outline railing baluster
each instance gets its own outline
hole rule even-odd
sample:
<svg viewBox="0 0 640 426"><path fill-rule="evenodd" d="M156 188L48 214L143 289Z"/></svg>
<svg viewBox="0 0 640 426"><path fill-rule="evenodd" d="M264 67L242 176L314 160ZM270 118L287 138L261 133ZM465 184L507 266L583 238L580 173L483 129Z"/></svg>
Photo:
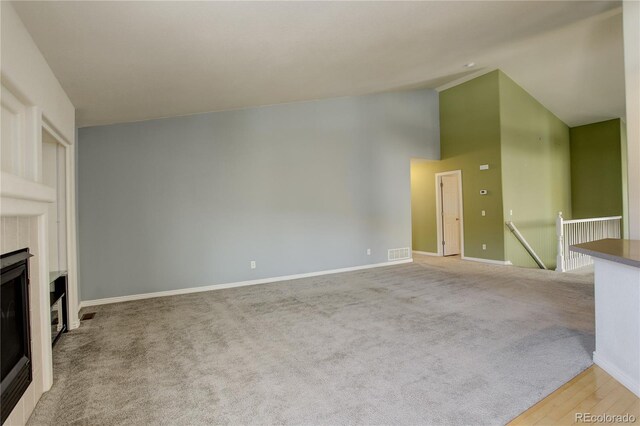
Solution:
<svg viewBox="0 0 640 426"><path fill-rule="evenodd" d="M560 212L556 221L557 247L558 251L556 271L567 271L591 264L592 260L591 257L570 251L569 247L573 245L608 238L620 238L622 234L621 231L621 216L572 220L565 220Z"/></svg>

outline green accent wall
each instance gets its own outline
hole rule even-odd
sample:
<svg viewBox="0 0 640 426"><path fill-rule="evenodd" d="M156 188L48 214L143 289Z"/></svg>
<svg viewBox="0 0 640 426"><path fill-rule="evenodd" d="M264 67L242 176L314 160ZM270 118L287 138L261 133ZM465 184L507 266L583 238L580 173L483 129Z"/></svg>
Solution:
<svg viewBox="0 0 640 426"><path fill-rule="evenodd" d="M623 140L621 119L615 119L571 128L571 169L573 214L575 219L594 217L601 217L622 215L623 209L623 189L622 146Z"/></svg>
<svg viewBox="0 0 640 426"><path fill-rule="evenodd" d="M435 195L435 173L462 169L464 224L464 256L502 261L508 260L517 266L536 266L505 225L505 221L511 218L550 269L555 266L555 218L559 210L571 216L570 144L568 127L502 72L497 70L446 90L440 93L440 117L441 161L413 160L411 165L413 250L437 253L437 241ZM480 165L489 164L489 170L480 170ZM480 195L480 189L487 189L488 195Z"/></svg>
<svg viewBox="0 0 640 426"><path fill-rule="evenodd" d="M433 253L437 253L436 215L435 198L435 172L438 168L438 162L425 160L412 159L410 171L411 181L412 246L413 250Z"/></svg>
<svg viewBox="0 0 640 426"><path fill-rule="evenodd" d="M418 251L437 252L437 239L435 197L435 173L456 170L462 170L464 241L464 256L496 260L504 260L503 213L501 184L500 141L499 72L494 71L444 91L440 93L440 125L441 161L412 161L412 213L413 249ZM490 169L485 171L478 170L481 164L489 164ZM487 189L488 195L480 195L480 189ZM486 210L486 216L481 216L481 210ZM482 250L482 244L486 244L488 249Z"/></svg>
<svg viewBox="0 0 640 426"><path fill-rule="evenodd" d="M503 178L502 185L505 220L512 220L548 268L555 268L557 249L555 222L558 212L562 211L565 218L571 218L570 132L568 126L548 110L505 74L500 71L500 108L502 171ZM504 235L505 243L505 258L517 266L530 267L537 267L534 261L511 232L507 228Z"/></svg>

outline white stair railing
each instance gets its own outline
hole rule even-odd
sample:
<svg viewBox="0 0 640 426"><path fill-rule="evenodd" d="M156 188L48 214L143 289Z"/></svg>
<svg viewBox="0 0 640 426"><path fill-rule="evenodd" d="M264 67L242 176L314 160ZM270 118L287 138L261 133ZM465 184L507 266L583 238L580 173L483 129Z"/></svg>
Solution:
<svg viewBox="0 0 640 426"><path fill-rule="evenodd" d="M556 271L565 272L589 265L594 262L590 256L574 252L569 250L569 246L582 243L608 238L621 238L621 222L622 216L618 216L594 218L571 220L564 220L562 216L562 212L559 212L556 222L556 229L558 244L557 264Z"/></svg>

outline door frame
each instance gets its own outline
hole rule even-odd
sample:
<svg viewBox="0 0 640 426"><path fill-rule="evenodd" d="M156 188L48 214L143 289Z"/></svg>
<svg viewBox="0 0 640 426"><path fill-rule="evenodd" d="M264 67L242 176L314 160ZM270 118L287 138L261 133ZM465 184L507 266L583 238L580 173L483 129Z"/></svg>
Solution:
<svg viewBox="0 0 640 426"><path fill-rule="evenodd" d="M444 256L442 241L443 239L441 200L442 193L440 184L440 177L447 175L457 175L458 181L458 188L460 216L459 224L460 230L460 248L461 258L464 258L464 226L463 219L464 215L462 185L462 170L452 170L454 171L441 172L435 174L435 182L436 192L435 190L436 204L437 234L437 256Z"/></svg>
<svg viewBox="0 0 640 426"><path fill-rule="evenodd" d="M39 146L39 153L40 171L42 168L42 132L45 131L64 149L64 157L60 159L64 163L65 167L64 183L65 187L65 208L66 232L63 236L66 240L66 247L68 290L67 305L68 325L68 329L71 330L78 328L80 324L78 313L79 313L78 276L77 235L76 200L76 173L75 152L76 146L65 138L50 122L43 114L41 123Z"/></svg>

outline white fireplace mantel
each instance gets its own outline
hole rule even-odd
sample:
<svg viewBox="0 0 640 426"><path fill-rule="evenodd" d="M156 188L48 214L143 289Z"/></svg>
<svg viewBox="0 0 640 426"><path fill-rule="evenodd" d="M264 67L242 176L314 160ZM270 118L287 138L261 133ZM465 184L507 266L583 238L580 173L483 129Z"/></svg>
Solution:
<svg viewBox="0 0 640 426"><path fill-rule="evenodd" d="M6 172L1 172L0 181L0 205L2 206L0 213L3 216L39 216L46 212L48 202L53 204L56 200L56 193L55 189L23 178Z"/></svg>
<svg viewBox="0 0 640 426"><path fill-rule="evenodd" d="M38 396L43 392L49 390L53 381L53 371L50 329L49 282L48 243L48 205L56 201L56 193L55 189L43 185L3 171L0 176L0 215L4 217L27 217L36 219L35 234L32 239L33 246L29 247L31 251L37 251L36 262L31 262L30 279L30 297L32 316L34 311L39 312L32 320L37 321L31 323L32 331L32 345L36 344L40 351L33 352L34 374L41 376L30 386L38 386L35 391Z"/></svg>

